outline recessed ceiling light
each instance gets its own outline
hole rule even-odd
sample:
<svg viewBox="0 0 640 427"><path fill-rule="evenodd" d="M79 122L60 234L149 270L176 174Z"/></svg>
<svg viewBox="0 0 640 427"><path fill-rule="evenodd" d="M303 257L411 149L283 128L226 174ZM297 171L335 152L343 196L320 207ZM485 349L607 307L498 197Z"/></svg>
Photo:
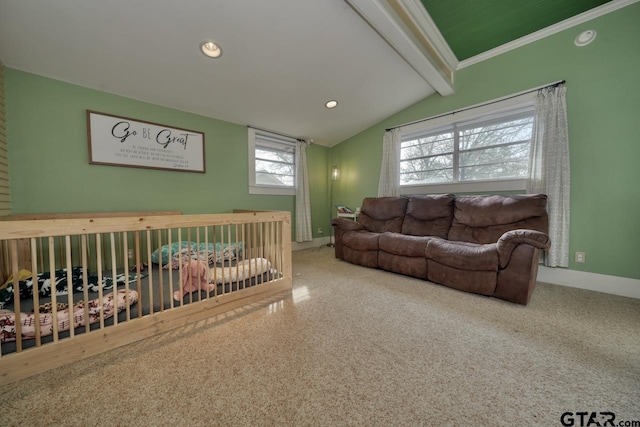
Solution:
<svg viewBox="0 0 640 427"><path fill-rule="evenodd" d="M203 54L211 58L219 58L222 54L222 49L218 44L211 40L205 40L200 43L200 48Z"/></svg>
<svg viewBox="0 0 640 427"><path fill-rule="evenodd" d="M580 47L585 46L592 42L596 37L597 33L595 30L586 30L579 34L575 39L575 45Z"/></svg>
<svg viewBox="0 0 640 427"><path fill-rule="evenodd" d="M337 107L338 103L336 100L330 100L325 103L325 107L329 109L331 109Z"/></svg>

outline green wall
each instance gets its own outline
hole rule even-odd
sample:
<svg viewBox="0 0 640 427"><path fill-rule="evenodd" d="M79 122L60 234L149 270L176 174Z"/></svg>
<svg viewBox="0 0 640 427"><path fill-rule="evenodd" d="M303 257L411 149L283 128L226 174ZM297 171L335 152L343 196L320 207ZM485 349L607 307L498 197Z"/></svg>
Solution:
<svg viewBox="0 0 640 427"><path fill-rule="evenodd" d="M342 176L334 188L334 201L358 207L365 196L376 196L381 161L382 141L385 128L486 101L562 79L567 81L567 100L571 161L571 254L576 251L586 252L586 264L576 264L571 260L571 269L640 279L640 258L637 246L640 239L640 140L637 126L640 109L640 84L638 80L640 65L640 3L622 9L499 56L459 70L455 77L455 94L444 98L437 95L428 98L387 119L332 148L329 154L329 163L341 166ZM586 29L595 29L598 33L596 40L586 47L578 48L573 43L575 36Z"/></svg>
<svg viewBox="0 0 640 427"><path fill-rule="evenodd" d="M247 127L138 101L6 68L5 78L7 133L13 213L84 212L140 210L181 210L184 214L230 212L233 208L295 211L294 196L248 195L248 160ZM98 165L89 165L86 120L86 109L205 132L206 174ZM328 228L328 211L326 191L328 148L312 144L308 151L308 166L310 183L313 230Z"/></svg>
<svg viewBox="0 0 640 427"><path fill-rule="evenodd" d="M341 167L341 179L333 184L333 203L343 203L353 207L359 206L363 197L377 195L382 139L385 128L496 98L562 79L566 79L572 163L571 251L586 251L586 264L570 264L573 269L640 279L640 262L635 246L640 236L640 169L637 165L640 154L636 125L640 103L640 86L636 78L640 63L640 25L640 4L636 3L623 9L456 72L455 94L444 98L436 95L426 99L330 149L315 145L311 146L308 155L314 237L327 236L330 213L328 199L328 169L334 164ZM247 128L243 126L154 105L5 68L7 132L13 213L24 213L177 209L187 213L213 213L228 212L235 208L294 210L294 197L248 195ZM164 171L88 164L85 113L87 109L205 132L207 174ZM591 45L579 49L572 43L576 35L585 29L595 29L599 35Z"/></svg>

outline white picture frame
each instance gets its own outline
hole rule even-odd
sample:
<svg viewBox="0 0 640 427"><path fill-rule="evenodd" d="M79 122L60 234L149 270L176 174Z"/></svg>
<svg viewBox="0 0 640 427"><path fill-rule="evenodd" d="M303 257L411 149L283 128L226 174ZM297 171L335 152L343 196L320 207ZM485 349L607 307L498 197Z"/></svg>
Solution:
<svg viewBox="0 0 640 427"><path fill-rule="evenodd" d="M87 124L89 163L97 165L107 165L177 171L205 173L204 133L192 130L168 126L160 124L88 110L86 112Z"/></svg>

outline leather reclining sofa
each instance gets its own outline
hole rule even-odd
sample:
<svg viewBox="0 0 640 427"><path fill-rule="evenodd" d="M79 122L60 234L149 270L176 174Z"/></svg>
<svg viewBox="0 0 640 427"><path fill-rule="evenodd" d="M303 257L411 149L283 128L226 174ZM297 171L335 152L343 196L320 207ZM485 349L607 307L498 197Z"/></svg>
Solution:
<svg viewBox="0 0 640 427"><path fill-rule="evenodd" d="M536 282L540 251L551 247L548 235L547 195L529 195L456 196L447 194L405 197L364 198L357 222L343 218L332 219L335 232L335 257L351 263L389 271L427 280L460 290L490 296L525 305L529 302Z"/></svg>

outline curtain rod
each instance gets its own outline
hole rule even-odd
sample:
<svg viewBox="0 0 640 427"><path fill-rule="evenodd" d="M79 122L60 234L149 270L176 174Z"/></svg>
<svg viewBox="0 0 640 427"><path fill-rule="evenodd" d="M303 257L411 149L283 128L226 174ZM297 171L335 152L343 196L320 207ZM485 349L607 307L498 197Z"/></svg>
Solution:
<svg viewBox="0 0 640 427"><path fill-rule="evenodd" d="M287 135L269 130L264 129L249 125L246 127L261 131L266 132L284 137L288 138L293 139L300 142L305 142L309 144L313 143L313 140L306 140L302 138L292 137L294 136Z"/></svg>
<svg viewBox="0 0 640 427"><path fill-rule="evenodd" d="M488 105L500 102L543 89L550 87L556 87L565 83L565 80L561 80L556 82L548 84L509 95L489 101L467 107L449 112L421 119L385 129L385 131L388 131L406 126L447 116Z"/></svg>

